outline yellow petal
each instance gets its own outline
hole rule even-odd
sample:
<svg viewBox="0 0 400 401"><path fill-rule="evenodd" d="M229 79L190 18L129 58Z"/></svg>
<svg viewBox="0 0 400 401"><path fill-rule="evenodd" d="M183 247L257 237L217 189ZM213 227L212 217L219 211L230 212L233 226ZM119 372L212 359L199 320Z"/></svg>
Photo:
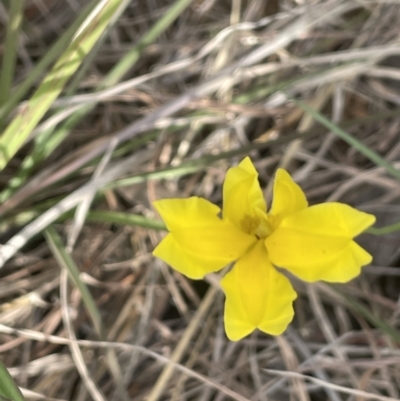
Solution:
<svg viewBox="0 0 400 401"><path fill-rule="evenodd" d="M314 234L340 237L353 238L363 232L375 222L375 216L358 210L346 204L335 202L330 202L312 206L284 219L281 225L283 227L299 228L306 231Z"/></svg>
<svg viewBox="0 0 400 401"><path fill-rule="evenodd" d="M171 266L176 270L190 278L195 279L202 279L205 275L218 270L221 268L221 264L220 260L208 260L189 253L183 248L179 244L170 232L159 244L153 251L153 255L161 259Z"/></svg>
<svg viewBox="0 0 400 401"><path fill-rule="evenodd" d="M308 205L305 194L297 183L295 183L287 171L281 168L276 171L274 184L272 205L269 214L277 219L276 224L284 217L288 215L306 208Z"/></svg>
<svg viewBox="0 0 400 401"><path fill-rule="evenodd" d="M238 228L242 229L242 222L244 218L257 218L255 210L260 209L265 212L266 210L266 205L263 194L258 181L258 174L249 157L246 157L238 166L230 168L227 172L223 187L223 216L233 222Z"/></svg>
<svg viewBox="0 0 400 401"><path fill-rule="evenodd" d="M276 270L269 261L263 242L259 240L234 266L232 270L220 281L226 296L224 320L226 333L229 339L233 341L239 340L258 328L268 334L277 335L281 334L287 327L294 315L292 303L297 296L288 279Z"/></svg>
<svg viewBox="0 0 400 401"><path fill-rule="evenodd" d="M265 239L265 243L271 262L277 266L285 268L303 280L311 282L321 280L332 282L347 282L359 274L362 266L371 262L372 257L352 240L353 238L374 223L375 217L371 215L357 210L347 205L338 203L327 203L313 206L285 217L271 235Z"/></svg>
<svg viewBox="0 0 400 401"><path fill-rule="evenodd" d="M174 228L180 228L192 225L198 226L203 224L206 225L215 221L220 210L218 206L202 198L197 197L183 198L164 199L153 202L153 205L166 225L169 231L173 231Z"/></svg>
<svg viewBox="0 0 400 401"><path fill-rule="evenodd" d="M153 254L168 263L177 270L191 278L198 279L211 272L216 271L243 255L250 246L255 242L256 238L240 231L229 221L220 219L217 215L219 208L206 200L201 198L193 197L186 199L167 199L154 202L155 207L165 222L170 232L154 250Z"/></svg>

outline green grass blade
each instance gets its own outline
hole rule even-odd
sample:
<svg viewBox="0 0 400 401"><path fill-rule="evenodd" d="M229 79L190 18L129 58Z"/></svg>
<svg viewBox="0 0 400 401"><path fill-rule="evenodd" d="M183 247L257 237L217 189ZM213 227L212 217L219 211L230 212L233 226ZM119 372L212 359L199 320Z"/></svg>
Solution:
<svg viewBox="0 0 400 401"><path fill-rule="evenodd" d="M4 168L8 162L15 154L23 144L37 124L63 89L68 80L75 72L91 49L95 44L107 27L113 15L117 10L122 0L109 0L95 15L91 15L90 20L83 23L78 33L74 38L71 43L42 83L24 108L20 110L0 138L0 170Z"/></svg>
<svg viewBox="0 0 400 401"><path fill-rule="evenodd" d="M82 297L82 300L89 314L97 333L101 336L103 335L103 327L100 313L92 296L87 286L80 278L80 272L69 253L67 253L57 232L52 227L48 227L44 233L47 242L55 258L61 267L67 271L70 279L79 291Z"/></svg>
<svg viewBox="0 0 400 401"><path fill-rule="evenodd" d="M23 163L21 170L4 191L0 195L0 203L3 202L11 196L14 191L24 183L37 163L47 158L58 145L65 139L69 132L96 104L90 104L83 107L72 115L55 131L49 129L50 135L46 135L46 151L42 150L40 146L35 148L31 155ZM99 86L99 89L111 86L118 82L129 69L135 64L144 48L156 40L159 35L163 33L193 0L178 0L148 32L140 41L117 65L107 76ZM9 106L5 112L9 112L13 109ZM0 108L0 121L1 119L3 110ZM15 106L16 102L13 102L10 106ZM54 138L54 140L48 139L47 138ZM56 47L60 48L60 44Z"/></svg>
<svg viewBox="0 0 400 401"><path fill-rule="evenodd" d="M304 102L293 98L291 96L287 95L296 105L304 111L312 116L315 120L319 122L327 128L332 132L342 139L355 149L365 156L377 165L383 168L391 175L399 180L400 180L400 170L397 170L394 166L368 147L332 122L325 117L320 113L308 105Z"/></svg>
<svg viewBox="0 0 400 401"><path fill-rule="evenodd" d="M381 235L385 235L390 234L395 232L400 231L400 222L396 223L394 223L394 224L379 228L374 227L370 227L366 232L366 233L379 236Z"/></svg>
<svg viewBox="0 0 400 401"><path fill-rule="evenodd" d="M121 80L124 75L129 71L137 61L145 48L150 44L156 40L158 36L162 34L180 15L194 0L177 0L169 9L143 37L138 42L110 72L104 80L101 87L108 87L114 85Z"/></svg>
<svg viewBox="0 0 400 401"><path fill-rule="evenodd" d="M198 165L192 165L189 163L176 167L169 167L161 170L139 174L129 177L116 180L106 186L106 188L115 188L133 185L151 180L158 179L169 179L197 172L205 169L207 167L203 164L200 163L204 160L198 160Z"/></svg>
<svg viewBox="0 0 400 401"><path fill-rule="evenodd" d="M0 203L4 202L7 199L25 182L34 168L51 154L56 147L60 144L65 137L65 131L57 131L58 135L52 135L54 129L49 129L42 132L34 141L35 144L32 153L23 160L20 170L9 180L7 187L0 194Z"/></svg>
<svg viewBox="0 0 400 401"><path fill-rule="evenodd" d="M152 219L142 216L128 213L111 211L90 211L87 216L87 221L100 222L125 225L138 226L150 229L159 230L166 230L166 227L161 221Z"/></svg>
<svg viewBox="0 0 400 401"><path fill-rule="evenodd" d="M50 225L44 232L46 240L55 258L61 267L66 270L70 279L79 291L81 295L84 304L92 321L100 340L106 340L106 336L100 313L88 287L80 278L80 272L74 261L68 252L66 252L61 239L57 232ZM129 401L129 397L124 387L122 380L122 374L115 351L112 349L107 349L107 359L108 365L117 385L118 391L123 401Z"/></svg>
<svg viewBox="0 0 400 401"><path fill-rule="evenodd" d="M33 169L50 155L64 140L68 135L70 131L86 113L85 107L75 112L72 116L74 118L68 118L58 130L52 127L40 132L34 140L34 146L31 154L25 157L19 171L10 180L7 187L0 194L0 204L7 199L29 178ZM68 93L71 95L78 86L80 81L93 61L93 58L97 56L97 51L102 43L100 39L84 61L79 71L72 77L72 81L69 85ZM115 13L114 20L117 19L128 4L128 0L123 0L119 11Z"/></svg>
<svg viewBox="0 0 400 401"><path fill-rule="evenodd" d="M0 396L13 401L26 401L20 390L5 367L1 360L0 363Z"/></svg>
<svg viewBox="0 0 400 401"><path fill-rule="evenodd" d="M79 27L98 4L98 0L93 0L85 9L81 11L74 22L53 45L52 47L47 50L44 56L29 73L22 83L15 89L5 104L0 109L0 126L2 126L5 120L15 108L20 100L21 101L38 78L43 74L46 69L61 53L68 45Z"/></svg>
<svg viewBox="0 0 400 401"><path fill-rule="evenodd" d="M371 325L380 330L389 336L398 343L400 343L400 332L391 326L385 321L368 310L368 308L363 305L352 297L344 293L338 289L333 286L330 286L335 292L343 298L349 308L353 310L358 313L366 319Z"/></svg>
<svg viewBox="0 0 400 401"><path fill-rule="evenodd" d="M10 4L9 20L7 30L5 45L5 50L3 55L1 75L0 78L0 106L6 102L10 95L10 90L13 82L16 60L18 45L18 38L20 29L22 25L23 15L24 0L13 0Z"/></svg>

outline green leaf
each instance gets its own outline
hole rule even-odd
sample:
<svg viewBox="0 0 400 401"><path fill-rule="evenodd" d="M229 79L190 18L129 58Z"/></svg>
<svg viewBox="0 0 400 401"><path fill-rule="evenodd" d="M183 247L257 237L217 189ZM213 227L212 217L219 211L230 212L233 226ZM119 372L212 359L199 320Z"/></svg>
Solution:
<svg viewBox="0 0 400 401"><path fill-rule="evenodd" d="M4 365L0 360L0 396L13 401L26 401L20 390Z"/></svg>

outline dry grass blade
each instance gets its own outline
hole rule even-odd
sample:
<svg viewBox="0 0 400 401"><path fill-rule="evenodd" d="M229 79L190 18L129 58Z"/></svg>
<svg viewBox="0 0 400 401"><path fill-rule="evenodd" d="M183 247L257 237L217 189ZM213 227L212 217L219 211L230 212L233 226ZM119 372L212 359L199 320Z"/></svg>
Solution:
<svg viewBox="0 0 400 401"><path fill-rule="evenodd" d="M294 372L281 371L268 369L266 372L277 375L300 379L307 380L320 386L325 387L356 396L362 397L365 399L377 400L382 401L397 401L393 398L375 394L372 394L365 391L349 388L338 385L331 383L309 376Z"/></svg>
<svg viewBox="0 0 400 401"><path fill-rule="evenodd" d="M224 394L238 401L249 401L249 399L241 396L228 388L220 384L209 379L205 376L198 373L174 361L144 347L123 343L96 341L74 340L53 336L46 336L39 333L27 330L17 330L8 328L4 326L0 325L0 331L12 334L18 334L24 337L39 341L48 341L57 344L70 344L73 342L82 347L95 348L106 348L110 347L116 349L122 349L140 352L167 366L171 366L185 374L198 380L220 391Z"/></svg>
<svg viewBox="0 0 400 401"><path fill-rule="evenodd" d="M67 272L69 277L79 291L84 304L87 309L92 320L93 324L100 339L105 339L106 336L100 313L92 296L86 285L80 278L79 271L73 260L68 253L63 247L61 240L55 230L50 227L45 233L49 246L59 263L61 268ZM107 350L107 361L110 369L116 382L120 397L125 401L130 400L122 383L122 375L118 360L113 350ZM88 389L90 389L96 397L100 397L100 393L89 378L82 366L80 369L87 382ZM74 347L75 361L79 363L83 362L78 350ZM64 311L64 320L66 323L69 318L67 311ZM67 283L60 283L65 286Z"/></svg>
<svg viewBox="0 0 400 401"><path fill-rule="evenodd" d="M215 297L219 289L211 286L206 295L184 333L181 339L171 356L171 362L179 363L187 349L192 338L196 332L215 299ZM159 377L147 398L147 401L158 401L169 381L173 373L174 367L173 365L167 365ZM235 399L240 400L244 400L244 398L237 394L230 392L231 397L233 393Z"/></svg>
<svg viewBox="0 0 400 401"><path fill-rule="evenodd" d="M130 170L135 163L139 164L141 159L147 160L147 155L143 154L140 156L134 155L107 172L102 178L102 182L92 181L68 196L44 213L34 221L28 225L17 235L12 238L7 244L0 246L0 267L32 238L50 225L65 213L79 204L88 194L92 194L97 191L105 185L113 181L125 172Z"/></svg>
<svg viewBox="0 0 400 401"><path fill-rule="evenodd" d="M69 337L71 341L69 345L72 357L81 376L85 386L94 401L105 401L106 399L102 392L95 383L87 368L81 351L76 341L76 338L68 309L68 273L65 269L61 272L60 283L60 290L61 308L63 317L63 321Z"/></svg>
<svg viewBox="0 0 400 401"><path fill-rule="evenodd" d="M0 139L0 169L3 169L9 161L22 146L36 125L47 111L52 103L61 92L68 81L81 64L86 56L96 43L112 19L113 15L117 12L122 0L102 0L88 17L77 31L75 36L69 46L43 81L28 103L20 110L5 130Z"/></svg>
<svg viewBox="0 0 400 401"><path fill-rule="evenodd" d="M77 207L74 220L70 230L67 242L67 252L71 252L73 248L81 230L84 224L86 217L97 191L100 186L99 184L102 180L101 176L107 166L109 162L113 152L117 144L116 140L112 140L109 145L109 147L103 157L99 165L94 173L92 180L93 193L87 193L80 203Z"/></svg>
<svg viewBox="0 0 400 401"><path fill-rule="evenodd" d="M319 0L308 1L210 0L28 0L20 11L24 21L11 36L8 14L24 2L0 1L0 58L9 66L1 72L0 144L9 155L0 162L0 349L2 360L27 399L58 401L148 400L328 401L400 400L399 335L400 191L398 173L400 162L400 90L399 1ZM346 203L376 215L378 225L356 239L375 259L353 282L332 286L319 283L311 287L293 277L289 277L296 290L295 317L288 330L277 339L258 331L238 342L228 341L224 331L223 294L219 292L219 274L211 274L201 281L187 279L151 255L167 229L151 205L156 199L198 197L223 206L223 184L227 169L248 155L253 160L267 199L277 166L284 166L304 190L310 205L330 201Z"/></svg>

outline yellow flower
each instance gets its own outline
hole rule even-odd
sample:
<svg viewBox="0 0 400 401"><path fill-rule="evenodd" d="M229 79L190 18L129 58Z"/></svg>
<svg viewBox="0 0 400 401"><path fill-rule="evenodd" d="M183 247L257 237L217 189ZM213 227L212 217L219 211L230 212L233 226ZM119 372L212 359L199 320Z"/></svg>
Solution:
<svg viewBox="0 0 400 401"><path fill-rule="evenodd" d="M224 320L227 337L235 342L257 329L273 335L279 335L285 330L293 318L293 304L296 294L289 281L275 266L286 269L301 279L310 282L321 280L332 282L347 282L359 274L362 266L371 263L372 257L352 239L375 222L375 216L357 210L345 204L337 203L326 203L309 207L304 193L285 170L278 169L275 179L272 205L268 213L266 204L258 180L258 174L250 159L246 157L239 165L228 170L223 187L223 202L222 215L219 207L202 198L194 197L186 199L167 199L157 201L153 204L170 231L152 253L188 277L195 279L203 278L206 274L217 271L232 262L236 262L231 270L220 281L226 296Z"/></svg>

